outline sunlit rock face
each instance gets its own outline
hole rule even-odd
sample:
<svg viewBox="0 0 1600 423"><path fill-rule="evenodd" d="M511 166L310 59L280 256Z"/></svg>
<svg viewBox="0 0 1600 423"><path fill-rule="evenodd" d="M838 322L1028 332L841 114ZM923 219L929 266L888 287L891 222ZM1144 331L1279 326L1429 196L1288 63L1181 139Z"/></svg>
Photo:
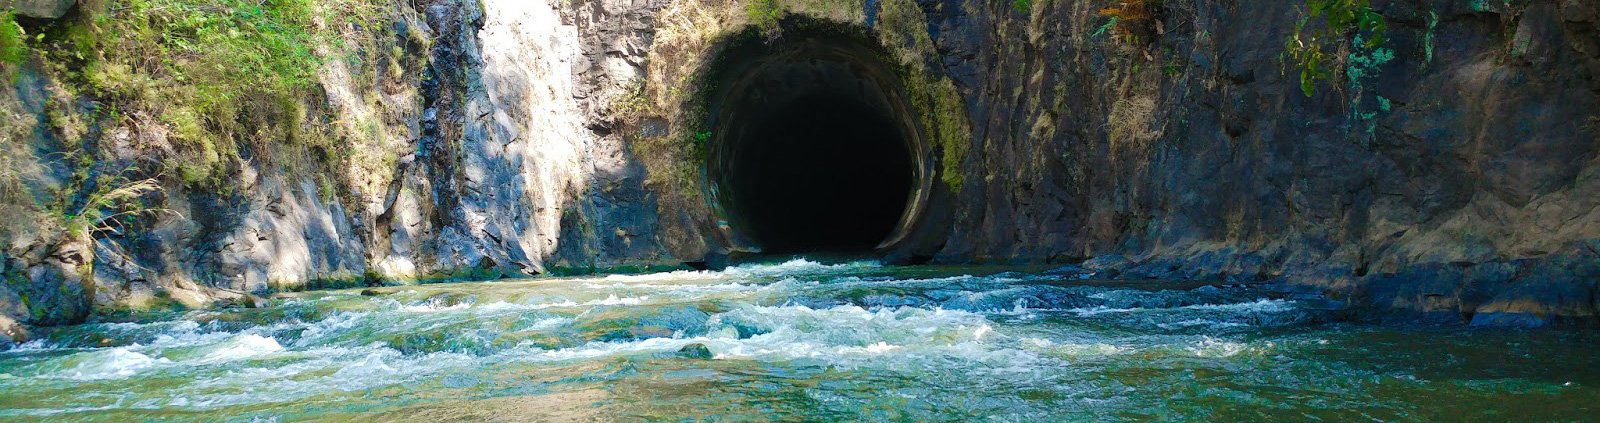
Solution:
<svg viewBox="0 0 1600 423"><path fill-rule="evenodd" d="M541 274L551 267L586 267L669 261L656 252L651 202L641 187L643 173L628 159L621 134L607 129L605 102L639 73L641 34L623 29L644 30L637 10L597 4L602 13L583 17L545 2L490 1L477 4L442 2L426 8L427 25L441 35L431 51L430 76L439 80L421 83L423 102L420 145L399 191L393 189L379 218L392 235L373 257L382 274L407 278L458 273L481 277Z"/></svg>
<svg viewBox="0 0 1600 423"><path fill-rule="evenodd" d="M92 241L65 243L55 225L13 225L0 232L7 260L0 273L22 285L0 287L1 328L11 335L14 324L59 324L80 321L90 313L88 304L107 309L140 308L179 303L193 307L248 301L251 293L424 280L491 279L601 266L678 264L657 247L653 197L642 188L644 172L629 156L609 103L641 74L655 5L630 3L574 5L519 1L443 1L395 6L384 26L344 28L347 46L318 46L319 54L330 57L315 74L319 97L301 100L328 106L327 123L362 137L349 140L347 169L280 166L295 158L261 157L238 163L225 191L170 181L154 203L161 209L125 232L97 233ZM6 158L31 159L16 171L40 193L63 188L72 170L47 162L49 155L96 135L117 147L100 168L141 160L141 146L171 144L170 131L147 127L109 127L97 134L66 134L45 130L57 104L72 104L60 78L25 65L0 97L6 119ZM4 192L6 218L42 210ZM65 250L82 251L67 260Z"/></svg>

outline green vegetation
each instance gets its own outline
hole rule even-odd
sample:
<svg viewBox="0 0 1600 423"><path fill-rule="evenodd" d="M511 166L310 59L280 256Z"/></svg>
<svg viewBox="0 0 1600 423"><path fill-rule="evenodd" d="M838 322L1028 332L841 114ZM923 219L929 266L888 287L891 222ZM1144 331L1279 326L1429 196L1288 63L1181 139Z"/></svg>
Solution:
<svg viewBox="0 0 1600 423"><path fill-rule="evenodd" d="M354 26L377 28L378 8L354 2L332 4L310 0L135 0L116 2L81 1L78 14L47 24L33 46L45 59L47 70L67 88L84 90L69 96L88 96L96 101L100 123L146 130L158 127L169 145L160 147L170 156L144 173L173 175L186 185L230 193L237 168L251 164L301 169L320 158L323 166L345 155L335 152L348 147L329 126L315 121L324 113L317 76L325 59L318 54L321 47L338 48L344 42L337 30Z"/></svg>
<svg viewBox="0 0 1600 423"><path fill-rule="evenodd" d="M1011 8L1016 12L1025 15L1031 14L1031 10L1032 4L1031 0L1011 0Z"/></svg>
<svg viewBox="0 0 1600 423"><path fill-rule="evenodd" d="M777 0L752 0L745 4L745 8L746 16L750 23L768 32L776 31L778 23L784 12L783 5Z"/></svg>
<svg viewBox="0 0 1600 423"><path fill-rule="evenodd" d="M148 206L146 195L161 192L162 188L155 178L131 180L123 173L111 175L101 175L90 181L76 181L68 186L67 195L59 196L61 203L54 207L69 237L75 238L112 231L120 231L135 218L142 215L158 213L167 210Z"/></svg>
<svg viewBox="0 0 1600 423"><path fill-rule="evenodd" d="M1424 66L1432 62L1435 54L1435 41L1437 28L1439 21L1438 14L1430 10L1427 30L1424 35L1424 43L1425 55Z"/></svg>
<svg viewBox="0 0 1600 423"><path fill-rule="evenodd" d="M883 0L878 35L878 45L887 46L891 57L884 58L884 62L898 64L899 76L916 116L920 117L922 126L940 150L941 180L954 191L958 192L962 189L965 176L962 165L966 158L971 140L971 131L962 97L953 82L926 68L928 58L937 56L933 42L926 29L925 15L915 2L908 0Z"/></svg>
<svg viewBox="0 0 1600 423"><path fill-rule="evenodd" d="M1092 38L1097 38L1105 34L1117 26L1118 20L1118 16L1110 16L1106 23L1095 30L1091 35Z"/></svg>
<svg viewBox="0 0 1600 423"><path fill-rule="evenodd" d="M1371 8L1370 0L1307 0L1308 7L1285 44L1282 60L1289 66L1299 71L1301 90L1308 97L1314 94L1316 85L1321 81L1329 80L1345 59L1340 52L1344 40L1352 40L1352 49L1375 50L1384 43L1387 25L1382 16Z"/></svg>
<svg viewBox="0 0 1600 423"><path fill-rule="evenodd" d="M26 50L25 39L26 33L16 22L13 14L9 12L0 12L0 63L12 65L20 64L25 56Z"/></svg>
<svg viewBox="0 0 1600 423"><path fill-rule="evenodd" d="M627 118L636 118L652 113L653 105L648 99L643 79L634 79L629 81L617 95L609 102L615 112Z"/></svg>
<svg viewBox="0 0 1600 423"><path fill-rule="evenodd" d="M1120 0L1115 7L1104 8L1099 11L1100 16L1109 17L1109 22L1096 32L1096 36L1103 34L1108 28L1128 44L1135 46L1144 46L1154 41L1161 31L1160 15L1162 10L1163 0Z"/></svg>
<svg viewBox="0 0 1600 423"><path fill-rule="evenodd" d="M1493 6L1490 5L1489 0L1471 0L1470 6L1473 11L1480 12L1488 12L1493 10ZM1504 7L1511 7L1511 0L1502 0L1501 3Z"/></svg>
<svg viewBox="0 0 1600 423"><path fill-rule="evenodd" d="M0 103L0 214L23 222L0 229L0 242L18 233L88 241L147 225L156 213L176 213L163 207L165 189L225 197L240 194L248 169L311 178L324 198L348 194L362 155L388 154L372 146L381 133L365 134L349 129L363 123L381 130L385 118L378 90L397 95L425 64L426 36L414 25L397 35L391 3L372 0L80 0L74 12L55 20L18 19L0 12L0 76L23 68L15 65L28 60L29 91L45 101L41 112ZM354 123L339 122L335 108L353 102L367 104ZM333 82L352 81L338 105L321 84L326 71ZM92 273L93 261L78 270Z"/></svg>
<svg viewBox="0 0 1600 423"><path fill-rule="evenodd" d="M951 81L912 75L906 82L908 94L913 107L922 118L922 125L940 150L941 179L953 192L960 192L963 187L965 176L962 165L968 153L971 137L961 96Z"/></svg>

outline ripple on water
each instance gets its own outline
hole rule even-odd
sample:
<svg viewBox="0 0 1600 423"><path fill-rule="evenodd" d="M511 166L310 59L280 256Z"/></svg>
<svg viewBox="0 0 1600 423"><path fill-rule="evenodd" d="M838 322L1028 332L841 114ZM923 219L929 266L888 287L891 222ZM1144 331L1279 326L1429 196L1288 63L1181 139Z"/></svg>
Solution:
<svg viewBox="0 0 1600 423"><path fill-rule="evenodd" d="M1238 409L1289 410L1274 417L1363 418L1347 410L1375 410L1373 416L1404 417L1437 400L1435 390L1462 397L1540 398L1566 405L1596 393L1581 373L1552 382L1504 376L1508 383L1475 382L1471 372L1407 343L1440 342L1425 336L1385 344L1328 324L1296 303L1250 289L1141 290L1099 286L1062 286L1054 275L1019 272L985 274L977 269L897 269L870 262L834 264L795 260L726 269L500 283L414 286L371 297L348 292L312 293L265 309L198 312L159 322L83 325L0 353L0 417L61 415L108 420L153 418L152 410L183 410L179 418L274 418L293 408L292 418L361 419L349 410L384 412L414 406L471 408L533 401L486 402L462 399L583 398L581 409L645 419L675 419L694 409L700 417L730 410L758 413L783 410L798 419L831 420L1055 420L1188 419L1248 420L1261 417L1229 412ZM1504 360L1532 360L1559 347L1547 347Z"/></svg>

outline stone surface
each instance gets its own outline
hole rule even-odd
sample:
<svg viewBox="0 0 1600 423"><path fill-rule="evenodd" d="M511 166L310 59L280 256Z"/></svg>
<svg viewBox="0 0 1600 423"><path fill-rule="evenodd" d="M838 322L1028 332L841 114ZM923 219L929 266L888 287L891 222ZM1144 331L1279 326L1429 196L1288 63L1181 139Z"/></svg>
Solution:
<svg viewBox="0 0 1600 423"><path fill-rule="evenodd" d="M46 19L56 19L63 16L76 4L76 0L8 0L10 9L20 15L37 18Z"/></svg>
<svg viewBox="0 0 1600 423"><path fill-rule="evenodd" d="M1587 260L1570 246L1600 239L1599 131L1600 81L1594 12L1583 2L1533 2L1525 7L1483 12L1462 9L1457 1L1375 2L1389 21L1394 59L1378 67L1376 77L1319 85L1317 96L1303 97L1276 57L1297 13L1293 1L1242 5L1225 2L1168 2L1165 33L1144 48L1090 35L1103 23L1091 2L1057 2L1028 20L996 3L956 9L926 3L947 58L945 69L967 94L976 134L954 231L938 260L956 263L989 256L1047 261L1106 256L1085 267L1127 259L1127 265L1105 266L1129 277L1187 278L1286 277L1291 283L1312 284L1342 296L1360 294L1373 317L1395 310L1493 323L1474 314L1501 310L1592 322L1595 269L1554 264ZM1490 283L1458 270L1506 266L1527 270L1553 266L1563 269L1489 277ZM1502 300L1459 301L1458 292ZM1026 129L1043 120L1054 135Z"/></svg>

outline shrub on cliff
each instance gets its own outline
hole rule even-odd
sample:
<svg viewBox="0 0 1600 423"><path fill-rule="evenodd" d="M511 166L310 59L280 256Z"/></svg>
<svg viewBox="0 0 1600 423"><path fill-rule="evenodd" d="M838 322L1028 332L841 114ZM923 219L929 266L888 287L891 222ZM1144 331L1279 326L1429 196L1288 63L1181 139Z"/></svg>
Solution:
<svg viewBox="0 0 1600 423"><path fill-rule="evenodd" d="M1369 0L1307 0L1306 9L1291 35L1286 40L1282 59L1290 69L1298 71L1301 89L1307 97L1313 95L1317 82L1331 79L1345 62L1350 46L1343 44L1348 40L1353 46L1369 50L1374 49L1384 43L1387 24L1381 15L1372 9Z"/></svg>
<svg viewBox="0 0 1600 423"><path fill-rule="evenodd" d="M1165 31L1161 22L1162 0L1121 0L1114 7L1104 8L1099 11L1100 15L1111 19L1107 26L1114 30L1115 34L1121 38L1130 45L1142 47L1154 41L1156 36Z"/></svg>

